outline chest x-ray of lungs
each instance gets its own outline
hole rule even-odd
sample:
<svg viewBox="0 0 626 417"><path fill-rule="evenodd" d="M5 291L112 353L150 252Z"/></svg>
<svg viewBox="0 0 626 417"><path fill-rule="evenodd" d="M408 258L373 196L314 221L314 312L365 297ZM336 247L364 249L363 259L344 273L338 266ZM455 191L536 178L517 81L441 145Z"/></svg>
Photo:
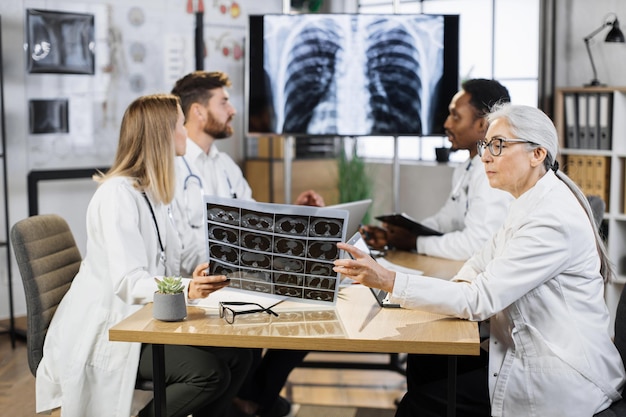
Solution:
<svg viewBox="0 0 626 417"><path fill-rule="evenodd" d="M434 122L434 103L444 70L444 17L436 15L266 15L264 21L264 66L272 99L277 133L313 135L342 135L349 136L383 134L430 134Z"/></svg>

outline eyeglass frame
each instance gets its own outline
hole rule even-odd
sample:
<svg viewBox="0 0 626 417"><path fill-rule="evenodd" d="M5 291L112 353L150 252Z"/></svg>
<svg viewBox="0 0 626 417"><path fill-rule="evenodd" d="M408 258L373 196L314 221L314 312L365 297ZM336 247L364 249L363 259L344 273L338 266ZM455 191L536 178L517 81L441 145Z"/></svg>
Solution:
<svg viewBox="0 0 626 417"><path fill-rule="evenodd" d="M513 138L509 138L493 137L487 144L485 140L481 140L477 142L477 151L479 156L482 157L484 152L483 151L484 149L488 149L490 154L494 157L502 156L502 150L503 148L502 143L528 143L536 146L540 146L536 143L525 139ZM497 154L493 151L493 143L496 141L500 141L499 150Z"/></svg>
<svg viewBox="0 0 626 417"><path fill-rule="evenodd" d="M264 307L257 303L251 302L240 302L236 301L226 302L219 302L219 316L225 320L229 324L234 324L235 319L237 315L251 314L256 313L265 312L272 315L279 317L278 313L277 313L270 309L285 300L280 300L280 301L268 307ZM257 306L260 308L240 311L234 310L227 306L244 306L246 305L252 305ZM227 310L232 314L232 321L229 320L226 314L223 313Z"/></svg>

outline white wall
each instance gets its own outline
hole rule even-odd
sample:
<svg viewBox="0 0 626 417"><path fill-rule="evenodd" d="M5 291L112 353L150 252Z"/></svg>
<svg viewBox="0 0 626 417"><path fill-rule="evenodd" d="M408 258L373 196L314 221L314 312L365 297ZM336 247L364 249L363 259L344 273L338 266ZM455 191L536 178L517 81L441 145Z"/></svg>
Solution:
<svg viewBox="0 0 626 417"><path fill-rule="evenodd" d="M455 167L454 163L447 164L425 163L420 164L412 163L400 163L399 207L397 211L406 213L412 217L419 220L431 215L438 211L444 203L451 189L452 174ZM385 163L376 163L368 162L367 167L367 173L374 182L373 204L371 210L372 217L393 212L392 173L392 165Z"/></svg>
<svg viewBox="0 0 626 417"><path fill-rule="evenodd" d="M2 48L6 130L7 160L10 225L28 216L27 176L30 171L66 168L90 168L110 165L116 147L119 122L126 106L138 95L169 91L177 78L194 69L193 49L194 15L186 13L186 0L12 0L0 2L0 13L2 24ZM96 40L96 75L27 74L25 50L25 12L27 8L95 14ZM231 98L240 115L236 120L234 137L219 144L221 149L241 160L243 153L244 60L233 55L235 45L244 43L248 14L282 12L282 0L239 0L239 14L231 13L233 1L205 2L204 36L207 52L204 69L227 71L233 82ZM86 208L96 185L89 179L78 180L46 181L39 183L39 213L58 213L68 220L83 254L86 238L84 225ZM32 98L51 98L66 97L79 107L70 107L70 134L30 135L28 128L28 100ZM23 290L17 267L13 261L12 280L15 316L26 314ZM9 317L8 296L8 279L5 268L0 266L0 319ZM130 44L141 43L146 51L144 62L137 62L130 53ZM128 16L132 8L141 8L145 22L138 26L132 24ZM142 75L144 82L143 90L135 92L131 87L131 76ZM121 43L111 44L111 34L121 35ZM112 62L117 64L113 73L104 70ZM227 6L225 15L218 8L223 5ZM224 55L223 48L229 49L229 56ZM0 258L0 265L5 265L4 258ZM112 120L104 120L108 113Z"/></svg>
<svg viewBox="0 0 626 417"><path fill-rule="evenodd" d="M616 14L621 21L621 31L626 31L626 2L622 0L556 0L557 8L557 17L556 46L555 87L582 86L590 82L593 77L593 73L583 39L604 23L606 15L612 12ZM612 43L605 43L604 39L609 30L606 29L593 38L591 48L599 79L603 83L614 86L626 86L626 44Z"/></svg>

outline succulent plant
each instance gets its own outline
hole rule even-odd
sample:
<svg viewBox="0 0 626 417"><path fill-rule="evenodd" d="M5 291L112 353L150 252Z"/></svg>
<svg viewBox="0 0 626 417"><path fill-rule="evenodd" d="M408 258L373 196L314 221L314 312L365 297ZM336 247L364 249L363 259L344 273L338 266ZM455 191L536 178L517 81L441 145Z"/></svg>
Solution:
<svg viewBox="0 0 626 417"><path fill-rule="evenodd" d="M164 294L175 294L183 292L184 288L184 285L180 276L179 277L169 276L164 276L161 280L155 277L155 280L157 284L157 292Z"/></svg>

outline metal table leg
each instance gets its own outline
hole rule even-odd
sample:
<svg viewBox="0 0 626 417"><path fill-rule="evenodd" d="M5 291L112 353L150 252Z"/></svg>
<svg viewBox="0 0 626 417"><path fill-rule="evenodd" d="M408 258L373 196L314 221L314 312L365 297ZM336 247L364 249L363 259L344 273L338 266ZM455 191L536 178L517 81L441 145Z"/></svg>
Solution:
<svg viewBox="0 0 626 417"><path fill-rule="evenodd" d="M450 355L448 358L448 388L447 399L448 397L447 406L447 417L456 417L456 399L457 359L457 355Z"/></svg>
<svg viewBox="0 0 626 417"><path fill-rule="evenodd" d="M166 411L165 374L164 370L165 366L164 353L164 344L152 344L153 356L153 379L154 389L153 387L154 399L155 415L159 417L166 417Z"/></svg>

